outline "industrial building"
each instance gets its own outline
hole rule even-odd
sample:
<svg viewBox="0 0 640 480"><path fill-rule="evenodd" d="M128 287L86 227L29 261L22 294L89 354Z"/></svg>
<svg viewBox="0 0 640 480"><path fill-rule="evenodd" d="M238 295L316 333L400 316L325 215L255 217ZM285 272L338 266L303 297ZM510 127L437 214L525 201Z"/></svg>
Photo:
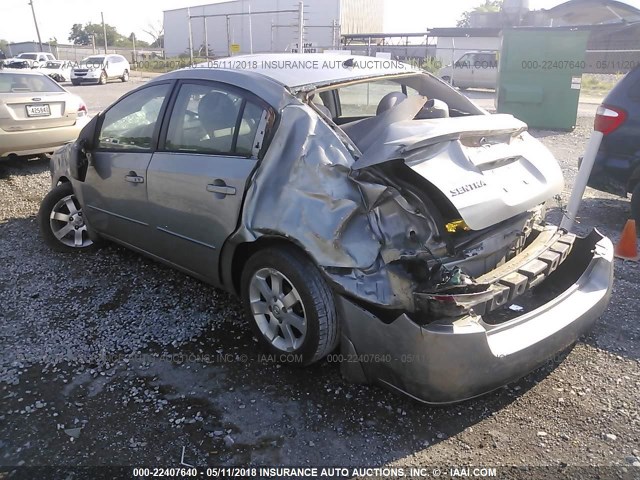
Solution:
<svg viewBox="0 0 640 480"><path fill-rule="evenodd" d="M233 54L297 51L300 37L300 2L296 0L232 0L185 8L164 11L164 46L167 57L189 53L191 30L191 43L195 56L225 56ZM303 39L305 51L320 51L339 48L342 34L383 31L384 0L303 0Z"/></svg>

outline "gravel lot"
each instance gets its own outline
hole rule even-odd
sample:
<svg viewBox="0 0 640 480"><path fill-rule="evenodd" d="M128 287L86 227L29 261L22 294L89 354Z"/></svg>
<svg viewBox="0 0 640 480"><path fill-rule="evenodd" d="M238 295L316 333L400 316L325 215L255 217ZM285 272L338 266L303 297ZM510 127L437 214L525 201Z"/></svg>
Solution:
<svg viewBox="0 0 640 480"><path fill-rule="evenodd" d="M33 465L178 465L184 450L184 462L196 465L440 465L620 466L619 472L636 479L640 473L640 328L638 309L640 285L639 264L617 261L614 298L593 332L560 363L552 362L520 381L484 397L447 408L434 408L418 404L378 387L345 384L336 364L324 362L305 370L282 367L260 356L235 298L117 246L108 246L95 253L76 256L50 252L39 238L35 218L40 201L50 187L47 162L0 162L0 299L0 466ZM589 189L580 214L580 232L596 226L616 242L630 209L627 201ZM583 117L574 133L533 132L552 150L562 164L567 180L564 203L577 170L577 156L582 153L591 131L591 120ZM132 83L103 87L75 87L95 113L136 84ZM584 470L582 478L590 477L592 470ZM549 214L559 219L557 208Z"/></svg>

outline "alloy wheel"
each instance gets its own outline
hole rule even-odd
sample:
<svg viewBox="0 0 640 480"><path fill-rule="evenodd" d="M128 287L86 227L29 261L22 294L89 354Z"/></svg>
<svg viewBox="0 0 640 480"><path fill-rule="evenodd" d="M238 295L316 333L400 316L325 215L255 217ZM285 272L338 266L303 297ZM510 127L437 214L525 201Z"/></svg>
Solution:
<svg viewBox="0 0 640 480"><path fill-rule="evenodd" d="M275 268L263 268L254 273L249 285L249 302L253 317L260 331L267 341L280 351L289 352L297 350L303 344L307 331L307 321L304 306L300 295L289 279Z"/></svg>
<svg viewBox="0 0 640 480"><path fill-rule="evenodd" d="M59 200L54 206L50 214L50 225L51 231L58 241L72 248L84 248L90 246L93 242L89 237L83 215L82 209L79 205L74 195L68 195Z"/></svg>

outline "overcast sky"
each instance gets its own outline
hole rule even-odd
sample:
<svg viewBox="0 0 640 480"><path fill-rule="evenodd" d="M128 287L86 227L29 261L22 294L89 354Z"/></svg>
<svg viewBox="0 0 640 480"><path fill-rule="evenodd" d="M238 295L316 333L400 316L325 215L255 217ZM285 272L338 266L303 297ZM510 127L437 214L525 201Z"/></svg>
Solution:
<svg viewBox="0 0 640 480"><path fill-rule="evenodd" d="M44 41L55 37L61 43L67 43L71 26L75 23L100 22L100 11L104 12L105 22L115 26L119 32L127 36L134 31L139 39L152 40L143 32L149 24L161 25L162 19L162 10L212 3L205 0L153 0L147 1L133 0L34 0L42 39ZM386 32L415 31L422 31L429 27L454 27L457 20L463 12L483 3L483 0L385 0L385 16L384 27ZM37 39L30 8L26 0L1 0L0 5L0 38L12 41L27 41ZM548 8L563 3L561 0L530 0L531 9ZM629 4L640 9L640 0L625 0Z"/></svg>

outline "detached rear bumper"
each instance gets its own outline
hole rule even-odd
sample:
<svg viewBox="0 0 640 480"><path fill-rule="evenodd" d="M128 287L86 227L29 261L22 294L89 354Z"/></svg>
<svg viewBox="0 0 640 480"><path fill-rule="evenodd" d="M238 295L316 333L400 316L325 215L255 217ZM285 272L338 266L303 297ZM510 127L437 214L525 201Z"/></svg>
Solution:
<svg viewBox="0 0 640 480"><path fill-rule="evenodd" d="M537 288L544 290L547 285L566 283L568 278L578 279L554 298L529 312L497 325L490 325L480 316L470 315L455 319L445 319L420 326L404 314L389 323L384 323L369 312L343 298L340 302L343 324L342 352L340 356L343 374L352 381L382 383L425 403L443 404L461 401L487 393L525 375L574 343L591 328L609 302L613 280L613 247L610 241L594 230L588 237L576 240L573 250L565 262Z"/></svg>

